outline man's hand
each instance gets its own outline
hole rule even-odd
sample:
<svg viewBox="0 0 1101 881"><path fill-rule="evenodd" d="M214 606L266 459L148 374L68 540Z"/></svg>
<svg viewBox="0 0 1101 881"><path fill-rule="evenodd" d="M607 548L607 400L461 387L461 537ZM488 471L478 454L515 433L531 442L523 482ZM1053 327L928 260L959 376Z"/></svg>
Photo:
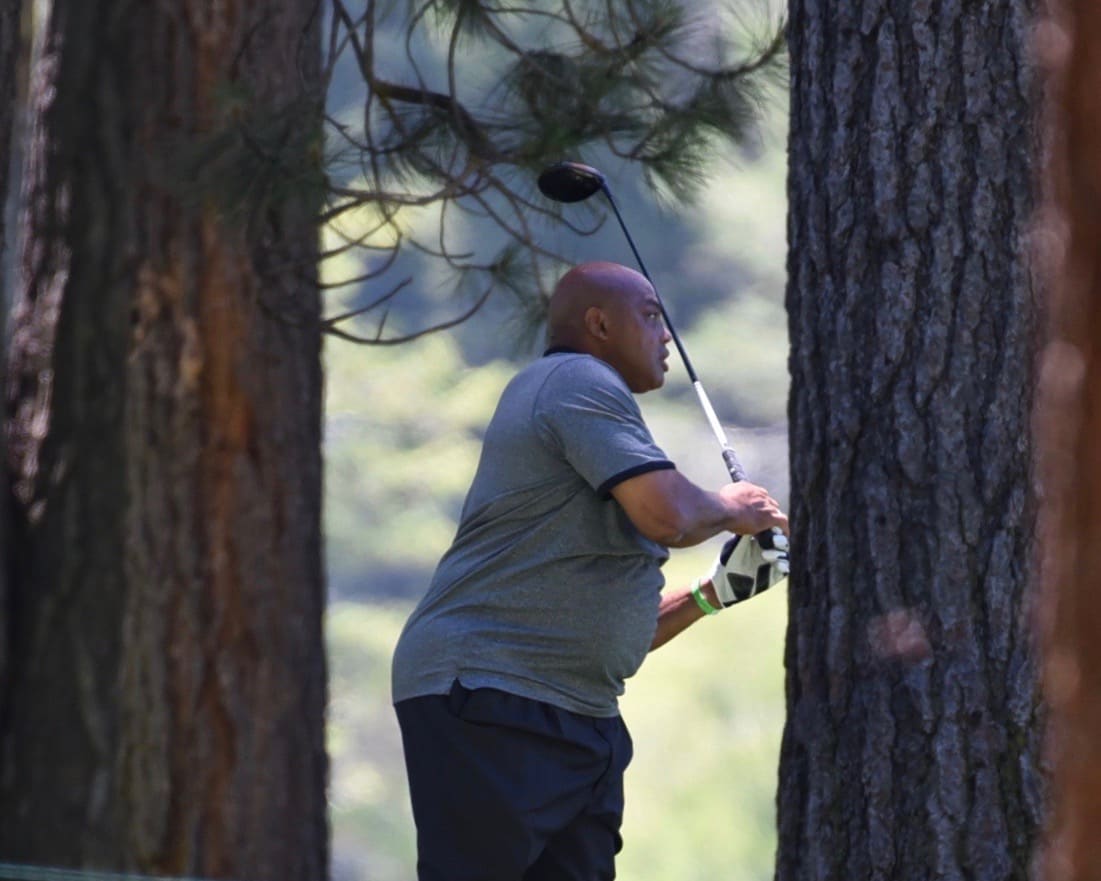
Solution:
<svg viewBox="0 0 1101 881"><path fill-rule="evenodd" d="M788 527L788 519L775 499L763 488L747 481L724 485L719 491L719 495L727 510L727 520L726 529L731 532L746 535L755 535L771 529L777 529L786 534Z"/></svg>
<svg viewBox="0 0 1101 881"><path fill-rule="evenodd" d="M725 608L764 591L787 576L790 569L787 536L775 527L756 536L736 535L724 544L707 579L712 582L717 597Z"/></svg>

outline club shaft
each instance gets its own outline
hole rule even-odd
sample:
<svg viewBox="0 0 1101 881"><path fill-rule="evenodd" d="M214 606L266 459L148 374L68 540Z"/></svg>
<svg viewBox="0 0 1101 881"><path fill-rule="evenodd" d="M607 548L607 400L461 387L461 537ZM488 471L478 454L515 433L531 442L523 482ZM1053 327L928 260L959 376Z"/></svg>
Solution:
<svg viewBox="0 0 1101 881"><path fill-rule="evenodd" d="M654 282L647 270L637 247L610 191L606 184L602 184L601 188L609 202L631 249L642 273L650 283L657 297L662 316L669 331L675 346L693 385L698 387L698 393L702 392L697 375L677 333ZM713 409L709 414L709 419L714 418ZM702 399L707 399L705 393Z"/></svg>
<svg viewBox="0 0 1101 881"><path fill-rule="evenodd" d="M722 456L732 481L737 482L745 480L747 475L736 454L732 448L702 384L697 380L692 383L698 399L714 435L722 450Z"/></svg>
<svg viewBox="0 0 1101 881"><path fill-rule="evenodd" d="M660 310L664 321L688 375L712 431L722 450L722 456L732 481L738 482L746 479L746 473L732 447L719 421L709 398L693 367L690 359L677 333L654 282L646 268L644 262L607 184L602 182L601 188L611 207L633 253L643 275L650 283L657 297Z"/></svg>

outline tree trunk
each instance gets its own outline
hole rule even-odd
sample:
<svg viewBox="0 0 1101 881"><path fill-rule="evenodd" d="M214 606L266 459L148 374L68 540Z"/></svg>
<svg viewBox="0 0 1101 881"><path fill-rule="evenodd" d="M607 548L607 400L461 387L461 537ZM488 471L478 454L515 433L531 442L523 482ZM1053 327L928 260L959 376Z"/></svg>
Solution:
<svg viewBox="0 0 1101 881"><path fill-rule="evenodd" d="M1036 308L1024 252L1032 205L1033 77L1027 58L1030 7L1026 1L925 3L879 0L858 4L796 0L791 7L790 49L792 64L788 310L790 318L793 572L786 657L788 717L782 744L778 801L778 879L1025 879L1042 799L1038 759L1037 673L1027 614L1034 504L1030 487L1029 429Z"/></svg>
<svg viewBox="0 0 1101 881"><path fill-rule="evenodd" d="M1045 881L1076 881L1100 877L1101 855L1096 826L1101 820L1101 624L1101 468L1098 439L1101 434L1101 120L1097 112L1101 74L1101 11L1093 0L1066 0L1052 4L1053 15L1040 30L1039 47L1052 69L1049 81L1050 154L1043 228L1052 292L1038 409L1044 494L1041 569L1043 593L1040 617L1045 648L1044 687L1051 708L1049 747L1053 767L1051 809L1042 864Z"/></svg>
<svg viewBox="0 0 1101 881"><path fill-rule="evenodd" d="M327 876L322 617L319 300L315 279L318 141L318 89L319 35L313 0L231 0L221 3L52 0L34 76L21 273L10 364L9 431L16 543L7 616L12 661L0 706L0 856L31 862L246 879L319 879ZM313 101L313 112L291 118L287 109ZM232 197L236 185L250 197L246 204Z"/></svg>

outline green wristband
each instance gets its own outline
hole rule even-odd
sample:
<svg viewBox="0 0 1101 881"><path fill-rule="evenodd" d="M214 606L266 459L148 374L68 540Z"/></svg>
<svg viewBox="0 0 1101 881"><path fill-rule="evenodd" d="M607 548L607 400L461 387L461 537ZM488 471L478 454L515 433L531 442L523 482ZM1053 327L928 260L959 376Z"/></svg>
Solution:
<svg viewBox="0 0 1101 881"><path fill-rule="evenodd" d="M722 609L712 606L703 594L701 589L703 584L704 579L700 579L697 583L696 587L690 592L699 607L706 615L714 615L719 613Z"/></svg>

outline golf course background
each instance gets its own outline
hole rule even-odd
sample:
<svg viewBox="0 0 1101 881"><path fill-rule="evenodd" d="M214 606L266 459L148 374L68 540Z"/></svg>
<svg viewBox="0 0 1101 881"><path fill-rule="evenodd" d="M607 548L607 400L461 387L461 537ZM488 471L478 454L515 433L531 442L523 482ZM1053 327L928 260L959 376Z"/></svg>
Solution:
<svg viewBox="0 0 1101 881"><path fill-rule="evenodd" d="M331 674L329 729L334 876L337 881L410 881L414 876L414 831L406 794L398 733L389 702L389 659L401 625L454 533L456 518L477 461L482 432L504 383L532 353L517 353L506 310L489 310L460 329L394 347L359 346L332 339L326 342L326 532L330 599L327 628ZM784 585L700 624L651 656L628 686L622 709L635 741L635 758L627 776L627 805L618 877L651 881L764 881L772 876L775 841L773 804L784 709L782 665L786 602ZM695 206L664 207L644 198L631 180L609 180L710 397L750 475L787 503L786 399L788 386L786 319L783 308L785 233L783 108L776 108L773 123L757 148L720 169ZM688 477L713 488L727 479L718 449L675 354L666 387L638 399L656 438ZM617 226L607 223L596 236L571 242L563 236L550 244L583 259L633 260ZM674 554L665 569L668 584L682 584L707 570L721 538ZM421 297L446 296L442 281L418 276ZM356 272L357 266L330 266L328 272ZM415 327L416 314L393 318ZM336 297L328 306L334 313L344 306Z"/></svg>

